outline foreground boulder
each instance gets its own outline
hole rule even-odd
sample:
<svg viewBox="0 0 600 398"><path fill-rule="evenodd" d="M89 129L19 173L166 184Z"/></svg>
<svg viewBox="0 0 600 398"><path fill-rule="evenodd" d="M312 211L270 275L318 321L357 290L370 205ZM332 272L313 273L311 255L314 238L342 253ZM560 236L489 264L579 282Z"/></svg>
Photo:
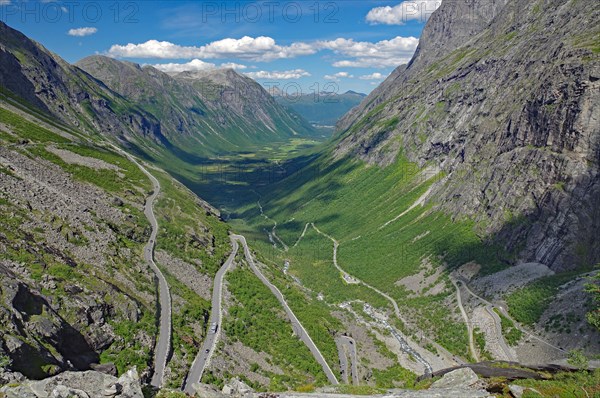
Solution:
<svg viewBox="0 0 600 398"><path fill-rule="evenodd" d="M430 389L417 391L413 390L393 389L382 395L361 395L360 398L486 398L494 396L479 386L479 378L470 368L464 368L449 372L433 384ZM358 398L360 396L334 393L335 387L326 387L318 391L311 393L281 392L277 393L271 392L258 393L238 379L233 379L223 386L221 393L213 386L202 384L195 384L196 398Z"/></svg>
<svg viewBox="0 0 600 398"><path fill-rule="evenodd" d="M0 388L0 395L4 394L5 398L70 398L74 397L81 398L144 398L141 387L139 376L134 367L119 378L96 371L74 372L68 371L40 381L25 381L17 386L7 386Z"/></svg>
<svg viewBox="0 0 600 398"><path fill-rule="evenodd" d="M253 389L239 379L235 378L223 387L222 391L224 395L229 396L252 397Z"/></svg>
<svg viewBox="0 0 600 398"><path fill-rule="evenodd" d="M431 386L432 389L445 388L467 388L473 386L479 379L476 373L472 369L465 367L450 372L445 374L441 379L434 382Z"/></svg>

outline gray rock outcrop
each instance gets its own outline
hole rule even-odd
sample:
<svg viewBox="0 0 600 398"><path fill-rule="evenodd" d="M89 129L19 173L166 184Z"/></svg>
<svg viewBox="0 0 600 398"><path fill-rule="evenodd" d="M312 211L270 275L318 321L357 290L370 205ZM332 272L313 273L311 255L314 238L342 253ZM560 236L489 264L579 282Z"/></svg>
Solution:
<svg viewBox="0 0 600 398"><path fill-rule="evenodd" d="M111 398L144 398L138 374L135 367L118 378L96 371L74 372L68 371L40 381L25 381L21 385L13 387L7 386L0 388L0 392L7 398Z"/></svg>
<svg viewBox="0 0 600 398"><path fill-rule="evenodd" d="M479 379L473 370L467 367L455 370L445 374L441 379L434 382L431 386L432 389L447 388L467 388L474 385Z"/></svg>
<svg viewBox="0 0 600 398"><path fill-rule="evenodd" d="M445 212L457 217L467 217L481 223L479 234L501 245L519 261L546 264L556 272L600 261L600 159L600 59L597 55L600 3L552 0L542 5L523 0L476 0L472 1L444 1L428 22L422 34L417 52L409 65L400 67L355 110L346 115L338 124L339 138L335 152L337 157L350 155L383 166L392 164L400 152L418 165L437 165L447 176L435 184L428 200Z"/></svg>

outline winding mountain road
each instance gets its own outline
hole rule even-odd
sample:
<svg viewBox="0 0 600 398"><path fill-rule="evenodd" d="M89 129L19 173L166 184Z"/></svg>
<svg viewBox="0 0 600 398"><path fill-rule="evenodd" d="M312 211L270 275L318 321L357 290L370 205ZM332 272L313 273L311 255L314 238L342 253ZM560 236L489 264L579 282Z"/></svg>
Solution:
<svg viewBox="0 0 600 398"><path fill-rule="evenodd" d="M291 323L295 333L300 339L309 349L313 356L322 367L325 374L329 382L334 385L340 384L330 367L308 333L293 312L287 303L283 295L278 288L274 285L264 276L255 263L244 236L240 235L231 235L232 239L239 241L243 245L245 257L250 267L255 274L271 291L276 297L284 309Z"/></svg>
<svg viewBox="0 0 600 398"><path fill-rule="evenodd" d="M462 303L462 298L459 283L452 278L450 280L456 289L456 293L457 303L464 321L467 328L468 334L469 347L473 358L477 362L479 362L479 356L475 347L474 342L473 331L473 327L470 321Z"/></svg>
<svg viewBox="0 0 600 398"><path fill-rule="evenodd" d="M518 322L512 318L502 306L498 306L476 294L471 290L465 280L460 279L467 292L477 299L486 304L486 310L494 319L497 326L501 332L501 321L499 315L492 309L496 308L507 318L512 321L516 328L520 330L523 334L535 339L544 344L565 354L566 350L556 346L537 336L520 326ZM500 340L501 345L503 345L503 349L505 352L510 352L503 337ZM514 355L508 355L515 360ZM502 332L499 336L503 336ZM505 346L508 351L506 351Z"/></svg>
<svg viewBox="0 0 600 398"><path fill-rule="evenodd" d="M333 263L336 268L343 275L343 279L348 283L360 284L374 291L391 303L394 309L394 312L397 318L406 325L411 324L402 315L396 301L392 297L375 287L348 273L340 267L337 261L337 251L340 243L334 238L318 229L312 222L311 224L316 232L329 239L333 242ZM403 350L411 355L421 363L427 373L432 374L431 364L428 362L411 347L411 344L418 346L419 345L410 340L409 336L404 336L389 325L387 325L394 336L399 342ZM440 354L443 355L448 367L463 363L465 362L455 356L436 342L423 335L423 337L426 341L433 345Z"/></svg>
<svg viewBox="0 0 600 398"><path fill-rule="evenodd" d="M495 326L495 331L497 338L497 342L506 357L506 360L513 361L517 360L512 350L507 345L502 332L501 321L497 313L493 309L493 305L488 301L473 293L469 288L465 280L461 279L455 280L451 278L452 283L454 284L457 290L457 295L460 294L460 286L463 286L468 293L472 296L485 304L485 309L492 319ZM470 341L470 345L472 341L472 329L469 324ZM458 304L462 307L462 303ZM460 310L464 312L464 309Z"/></svg>
<svg viewBox="0 0 600 398"><path fill-rule="evenodd" d="M158 304L160 316L159 323L159 333L154 352L155 356L154 361L154 373L150 384L155 387L161 387L163 384L164 374L171 347L172 319L171 308L171 297L168 284L163 274L154 262L154 249L158 231L158 223L155 217L153 210L154 201L159 195L161 187L159 181L143 166L128 153L113 145L110 145L125 156L137 166L151 180L153 187L153 193L147 198L144 209L144 213L151 225L152 229L150 238L144 249L144 258L154 273L158 281L158 293L159 299Z"/></svg>
<svg viewBox="0 0 600 398"><path fill-rule="evenodd" d="M336 339L336 343L338 350L341 372L344 383L349 384L349 374L351 374L353 385L359 385L358 371L357 366L357 353L355 340L348 336L340 336ZM348 366L348 356L350 359L350 366Z"/></svg>
<svg viewBox="0 0 600 398"><path fill-rule="evenodd" d="M209 322L211 326L201 348L194 361L182 386L182 390L189 395L195 394L194 384L199 383L203 375L205 368L209 364L219 339L220 335L222 319L222 290L224 277L229 268L232 264L239 248L237 240L231 238L232 248L232 252L216 274L213 284L212 301L212 307Z"/></svg>
<svg viewBox="0 0 600 398"><path fill-rule="evenodd" d="M222 319L222 290L224 277L234 260L239 248L239 242L243 245L246 259L250 267L255 274L271 291L282 305L291 323L296 334L307 346L317 361L322 366L329 381L333 384L339 384L324 358L306 331L288 305L278 288L271 284L256 266L245 239L242 235L231 234L230 238L232 243L232 252L226 261L216 274L214 281L212 297L212 308L209 322L211 326L200 350L197 355L183 384L182 389L185 393L192 395L195 393L194 384L199 383L206 368L209 364L219 339L220 335Z"/></svg>

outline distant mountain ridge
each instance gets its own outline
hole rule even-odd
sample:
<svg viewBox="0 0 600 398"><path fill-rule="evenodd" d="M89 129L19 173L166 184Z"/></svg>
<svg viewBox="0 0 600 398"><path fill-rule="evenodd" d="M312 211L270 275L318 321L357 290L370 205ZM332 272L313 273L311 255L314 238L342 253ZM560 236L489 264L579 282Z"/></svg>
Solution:
<svg viewBox="0 0 600 398"><path fill-rule="evenodd" d="M341 94L326 92L298 95L286 95L280 91L276 91L272 93L278 104L294 111L314 125L319 126L334 126L339 118L358 105L367 95L350 90Z"/></svg>
<svg viewBox="0 0 600 398"><path fill-rule="evenodd" d="M158 121L154 116L132 104L83 71L69 64L37 43L0 21L0 85L10 94L18 96L67 123L91 134L101 131L108 136L125 138L135 135L146 137L161 143L165 140Z"/></svg>
<svg viewBox="0 0 600 398"><path fill-rule="evenodd" d="M147 110L157 117L169 137L187 147L191 141L199 140L214 149L235 149L231 144L243 146L258 142L297 135L311 134L311 127L301 119L286 112L274 102L268 94L258 83L229 69L214 70L202 72L183 72L173 75L166 74L150 66L142 66L102 56L91 56L78 61L75 65L101 81L116 92Z"/></svg>
<svg viewBox="0 0 600 398"><path fill-rule="evenodd" d="M288 112L276 103L258 83L231 70L214 70L201 75L181 73L173 77L154 68L101 56L91 56L71 65L19 32L0 22L0 83L9 94L18 96L69 124L93 134L101 133L134 147L147 154L160 152L179 153L213 154L239 150L258 144L299 136L316 134L313 128L297 114Z"/></svg>

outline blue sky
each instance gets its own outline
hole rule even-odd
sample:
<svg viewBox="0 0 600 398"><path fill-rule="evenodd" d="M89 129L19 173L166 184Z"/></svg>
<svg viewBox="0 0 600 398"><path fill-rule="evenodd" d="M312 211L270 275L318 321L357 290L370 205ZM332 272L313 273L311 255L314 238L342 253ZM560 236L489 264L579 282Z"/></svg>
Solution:
<svg viewBox="0 0 600 398"><path fill-rule="evenodd" d="M39 42L68 61L73 62L91 54L103 54L130 61L154 65L165 71L214 68L228 66L248 75L268 87L278 86L293 94L300 89L304 94L319 90L344 92L350 90L368 93L396 67L411 58L427 18L442 1L437 0L399 1L366 0L362 1L139 1L42 1L0 0L0 19Z"/></svg>

